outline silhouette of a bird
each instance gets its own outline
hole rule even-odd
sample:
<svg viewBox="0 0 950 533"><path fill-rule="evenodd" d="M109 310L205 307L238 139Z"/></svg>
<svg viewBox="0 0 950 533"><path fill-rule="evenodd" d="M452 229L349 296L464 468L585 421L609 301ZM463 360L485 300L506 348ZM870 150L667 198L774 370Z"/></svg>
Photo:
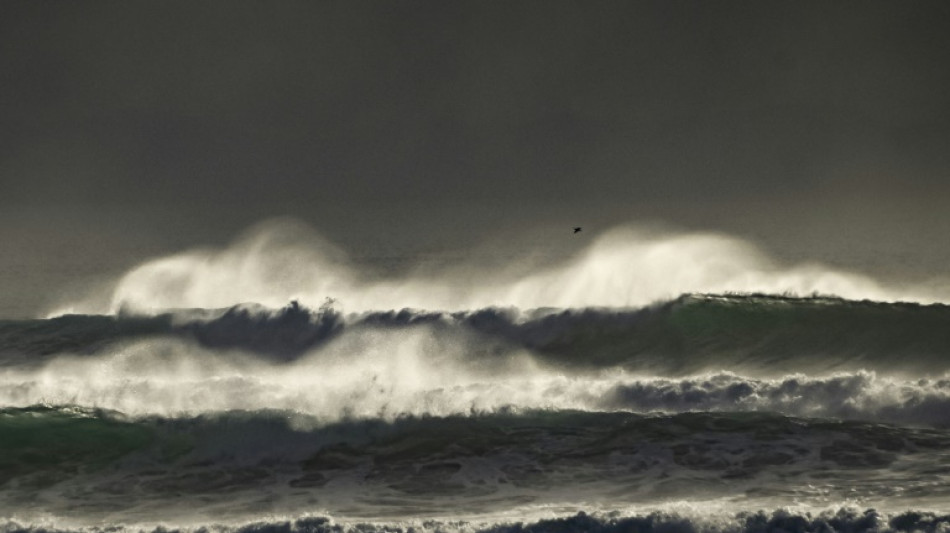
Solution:
<svg viewBox="0 0 950 533"><path fill-rule="evenodd" d="M573 232L574 234L578 233L582 231L582 227L574 227Z"/></svg>

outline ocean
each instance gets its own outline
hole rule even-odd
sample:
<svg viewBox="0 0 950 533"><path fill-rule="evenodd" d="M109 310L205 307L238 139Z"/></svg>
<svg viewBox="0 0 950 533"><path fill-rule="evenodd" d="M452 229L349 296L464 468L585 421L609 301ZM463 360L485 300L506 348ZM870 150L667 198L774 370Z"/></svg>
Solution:
<svg viewBox="0 0 950 533"><path fill-rule="evenodd" d="M258 228L226 248L188 251L140 264L103 291L68 301L41 318L0 320L0 532L135 531L243 532L398 531L584 532L950 531L950 311L945 294L931 287L896 285L813 263L782 266L740 240L713 234L662 235L625 228L600 236L553 264L528 252L504 266L452 265L401 271L397 276L362 271L328 243L282 224Z"/></svg>

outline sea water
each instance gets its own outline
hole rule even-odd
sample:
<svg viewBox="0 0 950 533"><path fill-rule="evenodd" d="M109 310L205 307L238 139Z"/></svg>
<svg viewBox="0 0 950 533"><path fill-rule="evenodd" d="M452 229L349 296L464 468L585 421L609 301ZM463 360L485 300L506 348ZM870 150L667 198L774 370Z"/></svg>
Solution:
<svg viewBox="0 0 950 533"><path fill-rule="evenodd" d="M115 281L108 292L62 302L44 318L0 320L0 532L19 531L879 531L941 531L950 528L950 317L945 295L928 286L891 286L872 277L807 263L780 265L738 238L711 234L660 235L624 227L554 262L526 256L509 264L401 268L398 276L360 271L342 252L318 237L271 224L224 248L187 251L140 264Z"/></svg>

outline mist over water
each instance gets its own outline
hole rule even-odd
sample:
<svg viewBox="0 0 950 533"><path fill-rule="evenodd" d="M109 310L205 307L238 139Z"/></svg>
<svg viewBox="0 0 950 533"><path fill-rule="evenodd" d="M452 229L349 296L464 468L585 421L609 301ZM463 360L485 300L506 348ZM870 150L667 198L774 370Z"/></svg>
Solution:
<svg viewBox="0 0 950 533"><path fill-rule="evenodd" d="M330 299L349 312L411 308L448 311L477 309L494 306L522 308L635 307L687 293L750 292L806 295L815 293L852 299L929 302L948 301L947 287L889 285L862 274L835 269L815 263L780 265L747 242L724 234L660 232L629 225L614 228L595 236L566 234L564 238L591 239L589 244L554 264L537 262L538 251L527 248L507 259L504 267L481 267L476 259L431 267L422 265L398 276L379 276L348 259L345 252L300 223L281 219L264 222L247 231L226 248L193 250L148 261L123 274L115 283L108 300L97 294L83 300L65 302L52 311L50 316L72 313L115 313L121 310L146 312L176 308L220 308L248 302L279 308L294 299L314 309Z"/></svg>

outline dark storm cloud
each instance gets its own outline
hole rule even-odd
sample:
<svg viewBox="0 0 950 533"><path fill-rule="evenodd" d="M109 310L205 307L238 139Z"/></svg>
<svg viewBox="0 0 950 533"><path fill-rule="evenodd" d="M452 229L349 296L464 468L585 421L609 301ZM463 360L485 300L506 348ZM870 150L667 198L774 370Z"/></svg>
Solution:
<svg viewBox="0 0 950 533"><path fill-rule="evenodd" d="M518 247L510 236L532 225L540 231L582 225L589 237L617 222L661 221L688 228L722 230L757 241L784 258L822 260L869 269L895 264L932 276L950 262L948 202L950 194L950 6L945 2L790 2L386 1L278 2L224 1L7 1L0 6L0 316L35 312L45 293L119 273L147 257L201 244L222 244L259 219L281 214L300 217L359 256L405 256L488 241Z"/></svg>
<svg viewBox="0 0 950 533"><path fill-rule="evenodd" d="M950 134L950 7L941 2L723 2L656 2L7 2L2 5L0 46L3 203L209 205L258 203L296 206L373 200L527 202L598 200L728 199L849 190L864 180L885 194L897 186L944 193Z"/></svg>

